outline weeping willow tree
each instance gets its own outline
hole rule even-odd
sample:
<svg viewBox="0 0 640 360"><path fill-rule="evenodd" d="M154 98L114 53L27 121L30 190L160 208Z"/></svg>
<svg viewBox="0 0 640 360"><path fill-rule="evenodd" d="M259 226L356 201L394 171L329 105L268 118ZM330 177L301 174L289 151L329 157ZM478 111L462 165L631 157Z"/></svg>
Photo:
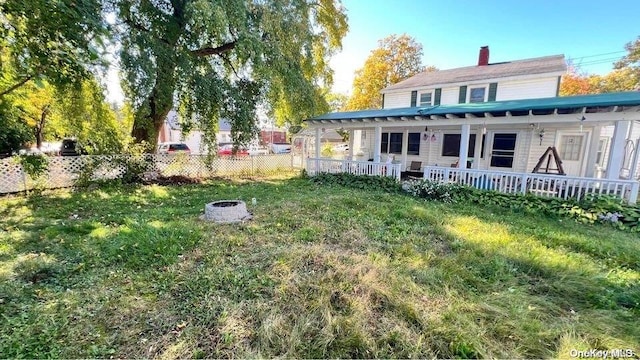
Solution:
<svg viewBox="0 0 640 360"><path fill-rule="evenodd" d="M237 144L246 144L256 133L256 107L264 103L279 123L297 124L303 119L329 110L322 91L332 84L332 72L328 65L329 56L341 47L341 42L348 29L344 9L337 0L115 0L117 5L118 21L117 28L121 45L121 65L124 72L125 91L134 106L135 116L132 134L138 142L146 141L155 146L159 131L169 111L173 108L180 110L183 128L197 127L206 134L205 138L211 143L220 118L228 119L231 124L233 141Z"/></svg>

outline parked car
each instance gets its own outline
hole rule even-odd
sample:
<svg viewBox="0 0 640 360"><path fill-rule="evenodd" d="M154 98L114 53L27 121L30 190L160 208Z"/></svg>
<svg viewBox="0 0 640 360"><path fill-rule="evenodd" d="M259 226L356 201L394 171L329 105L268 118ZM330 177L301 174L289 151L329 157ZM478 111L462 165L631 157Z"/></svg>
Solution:
<svg viewBox="0 0 640 360"><path fill-rule="evenodd" d="M338 152L348 152L349 150L349 144L337 144L333 146L333 151Z"/></svg>
<svg viewBox="0 0 640 360"><path fill-rule="evenodd" d="M274 143L270 144L270 149L271 153L276 154L281 154L290 153L291 151L291 144L287 143Z"/></svg>
<svg viewBox="0 0 640 360"><path fill-rule="evenodd" d="M229 156L234 155L233 152L233 144L223 144L219 146L218 151L218 155L221 156ZM238 148L235 154L237 156L247 156L249 155L249 151L245 148Z"/></svg>
<svg viewBox="0 0 640 360"><path fill-rule="evenodd" d="M67 138L62 140L60 151L60 156L72 156L87 155L87 152L79 146L77 140L74 138Z"/></svg>
<svg viewBox="0 0 640 360"><path fill-rule="evenodd" d="M177 142L166 142L168 143L163 143L159 144L157 152L159 154L172 154L183 153L190 154L190 150L188 146L186 144Z"/></svg>

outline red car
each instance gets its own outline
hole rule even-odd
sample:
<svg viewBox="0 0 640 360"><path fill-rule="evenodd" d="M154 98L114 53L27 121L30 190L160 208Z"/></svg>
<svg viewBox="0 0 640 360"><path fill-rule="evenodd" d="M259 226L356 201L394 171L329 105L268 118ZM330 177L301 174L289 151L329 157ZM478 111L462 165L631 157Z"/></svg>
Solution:
<svg viewBox="0 0 640 360"><path fill-rule="evenodd" d="M234 155L233 152L233 144L224 144L226 145L221 145L218 150L218 155L221 156L229 156ZM245 148L238 148L237 152L234 154L237 156L248 156L249 154L248 150Z"/></svg>

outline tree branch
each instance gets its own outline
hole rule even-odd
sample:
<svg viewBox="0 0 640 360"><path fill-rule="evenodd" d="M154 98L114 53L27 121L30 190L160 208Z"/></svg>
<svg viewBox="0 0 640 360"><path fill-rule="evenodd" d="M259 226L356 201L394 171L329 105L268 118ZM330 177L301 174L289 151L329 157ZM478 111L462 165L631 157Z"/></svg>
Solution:
<svg viewBox="0 0 640 360"><path fill-rule="evenodd" d="M191 51L191 55L202 57L200 56L218 55L222 54L235 48L237 40L233 41L214 48L210 47L203 48Z"/></svg>
<svg viewBox="0 0 640 360"><path fill-rule="evenodd" d="M33 75L29 75L17 83L6 89L1 92L0 93L0 98L9 93L15 90L23 85L29 81L35 76Z"/></svg>

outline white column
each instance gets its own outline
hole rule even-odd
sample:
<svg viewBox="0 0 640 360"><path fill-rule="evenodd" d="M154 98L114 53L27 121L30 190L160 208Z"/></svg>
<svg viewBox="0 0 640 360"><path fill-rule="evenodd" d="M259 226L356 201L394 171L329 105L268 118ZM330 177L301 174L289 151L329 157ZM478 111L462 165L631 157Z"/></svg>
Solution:
<svg viewBox="0 0 640 360"><path fill-rule="evenodd" d="M321 130L320 128L316 128L315 131L315 156L316 158L320 158L321 150Z"/></svg>
<svg viewBox="0 0 640 360"><path fill-rule="evenodd" d="M627 136L631 123L631 121L616 121L615 128L610 151L606 173L607 179L619 179L619 175L623 164L624 152L625 144Z"/></svg>
<svg viewBox="0 0 640 360"><path fill-rule="evenodd" d="M349 149L348 154L349 160L355 160L353 156L354 152L354 143L355 145L354 136L354 131L355 130L351 129L349 131Z"/></svg>
<svg viewBox="0 0 640 360"><path fill-rule="evenodd" d="M378 163L381 162L381 145L382 131L381 126L376 126L375 128L374 143L374 154L373 156L374 162Z"/></svg>
<svg viewBox="0 0 640 360"><path fill-rule="evenodd" d="M590 145L587 151L585 177L594 177L595 171L597 152L599 147L599 143L601 131L601 126L597 124L592 130L591 134Z"/></svg>
<svg viewBox="0 0 640 360"><path fill-rule="evenodd" d="M470 124L463 124L461 128L460 152L459 157L458 168L466 169L467 160L468 148L470 133Z"/></svg>
<svg viewBox="0 0 640 360"><path fill-rule="evenodd" d="M483 127L481 127L477 130L476 135L476 139L474 153L474 161L472 167L474 169L480 169L481 156L482 150Z"/></svg>
<svg viewBox="0 0 640 360"><path fill-rule="evenodd" d="M408 129L405 129L403 133L402 143L401 160L401 169L406 169L407 165L407 159L409 131Z"/></svg>

